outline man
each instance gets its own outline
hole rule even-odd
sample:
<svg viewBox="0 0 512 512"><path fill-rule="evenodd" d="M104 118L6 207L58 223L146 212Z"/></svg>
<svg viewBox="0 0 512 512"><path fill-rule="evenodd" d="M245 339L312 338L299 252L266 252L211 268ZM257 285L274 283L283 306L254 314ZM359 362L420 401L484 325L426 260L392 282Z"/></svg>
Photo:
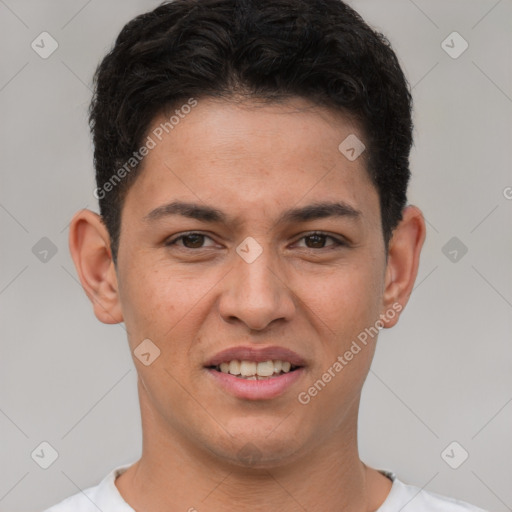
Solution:
<svg viewBox="0 0 512 512"><path fill-rule="evenodd" d="M137 373L143 432L143 456L135 464L116 468L97 486L69 498L49 511L282 511L399 511L479 511L469 504L432 494L401 482L394 473L368 467L358 458L357 419L362 387L370 367L379 330L395 325L412 292L425 235L425 222L419 209L406 203L412 130L410 93L401 68L386 39L369 28L353 10L338 0L175 0L133 20L124 27L114 47L97 69L90 119L94 139L97 188L101 217L85 209L76 214L70 226L70 248L80 279L100 322L125 323Z"/></svg>

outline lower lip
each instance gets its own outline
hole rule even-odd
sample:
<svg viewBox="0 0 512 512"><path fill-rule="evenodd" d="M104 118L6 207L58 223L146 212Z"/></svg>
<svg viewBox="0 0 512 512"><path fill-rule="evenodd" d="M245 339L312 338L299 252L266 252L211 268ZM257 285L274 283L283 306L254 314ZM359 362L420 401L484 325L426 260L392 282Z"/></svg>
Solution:
<svg viewBox="0 0 512 512"><path fill-rule="evenodd" d="M239 398L251 400L266 400L278 397L291 387L302 375L304 371L303 366L291 372L275 377L259 380L249 380L237 377L227 373L223 373L213 369L207 369L208 372L223 389L229 393Z"/></svg>

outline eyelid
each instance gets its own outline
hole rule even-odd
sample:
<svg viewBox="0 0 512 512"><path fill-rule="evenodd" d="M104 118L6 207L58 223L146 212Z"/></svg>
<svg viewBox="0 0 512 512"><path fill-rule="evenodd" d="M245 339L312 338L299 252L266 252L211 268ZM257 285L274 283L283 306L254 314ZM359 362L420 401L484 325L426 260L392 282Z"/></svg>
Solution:
<svg viewBox="0 0 512 512"><path fill-rule="evenodd" d="M213 241L214 241L212 237L206 234L199 231L191 231L187 232L184 232L172 238L167 239L164 243L165 246L169 246L173 245L178 241L184 238L185 237L193 235L200 235ZM184 247L182 248L186 249L190 248ZM197 249L189 249L192 250L199 250Z"/></svg>
<svg viewBox="0 0 512 512"><path fill-rule="evenodd" d="M326 232L321 231L313 231L305 233L301 237L297 239L297 242L306 238L310 236L317 235L327 238L329 238L334 241L334 246L348 246L349 243L343 236L339 235L338 236L332 235ZM315 251L321 250L326 248L317 249L307 248L308 249Z"/></svg>

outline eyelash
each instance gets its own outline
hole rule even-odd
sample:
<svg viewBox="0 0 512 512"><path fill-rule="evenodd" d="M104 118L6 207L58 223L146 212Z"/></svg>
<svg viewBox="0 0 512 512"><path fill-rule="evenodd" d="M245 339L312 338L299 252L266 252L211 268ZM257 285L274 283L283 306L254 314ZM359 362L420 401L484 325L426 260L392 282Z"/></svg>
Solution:
<svg viewBox="0 0 512 512"><path fill-rule="evenodd" d="M305 248L311 250L326 250L330 247L347 247L349 244L326 233L318 231L314 231L307 234L297 240L302 240L316 235L330 239L334 242L333 246L329 246L316 249L314 248ZM192 235L197 235L212 239L207 235L199 232L191 231L183 234L165 243L165 246L169 247L175 245L180 240ZM206 247L193 248L195 249L182 246L183 249L194 251L195 250L197 251L205 248Z"/></svg>

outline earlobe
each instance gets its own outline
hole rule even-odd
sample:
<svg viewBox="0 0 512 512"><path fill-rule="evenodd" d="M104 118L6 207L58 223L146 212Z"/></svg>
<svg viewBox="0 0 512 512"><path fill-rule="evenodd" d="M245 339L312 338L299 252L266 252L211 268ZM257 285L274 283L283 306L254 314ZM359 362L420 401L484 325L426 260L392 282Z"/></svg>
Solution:
<svg viewBox="0 0 512 512"><path fill-rule="evenodd" d="M409 205L403 211L402 220L395 229L389 244L383 299L383 309L381 317L386 328L392 327L398 322L399 314L385 314L392 310L400 312L404 309L408 301L416 279L419 265L421 251L426 235L426 227L422 213L417 207Z"/></svg>
<svg viewBox="0 0 512 512"><path fill-rule="evenodd" d="M81 283L88 297L92 302L95 315L101 322L108 324L115 324L123 321L119 298L116 273L110 249L110 238L107 230L99 215L89 210L84 209L75 214L70 224L69 239L69 248Z"/></svg>

